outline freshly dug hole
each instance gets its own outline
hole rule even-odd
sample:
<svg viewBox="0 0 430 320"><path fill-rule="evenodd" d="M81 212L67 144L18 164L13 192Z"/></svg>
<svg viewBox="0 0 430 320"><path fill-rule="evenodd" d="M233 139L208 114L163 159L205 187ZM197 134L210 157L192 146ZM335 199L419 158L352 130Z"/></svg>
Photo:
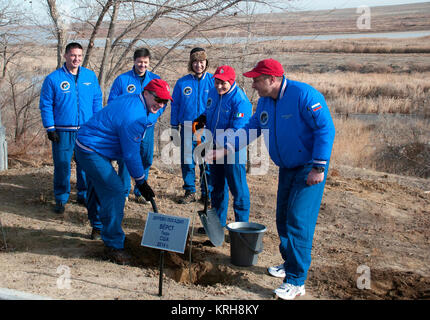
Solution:
<svg viewBox="0 0 430 320"><path fill-rule="evenodd" d="M191 268L189 261L189 241L188 239L184 254L166 251L164 251L164 275L175 280L176 282L185 283L191 283L199 285L208 286L219 284L232 284L237 283L240 279L241 273L234 270L224 262L223 255L217 252L214 247L205 246L206 240L202 242L197 241L193 241ZM133 258L135 265L139 267L159 270L160 254L160 250L147 247L141 245L142 236L136 233L132 233L126 236L125 245L125 249Z"/></svg>

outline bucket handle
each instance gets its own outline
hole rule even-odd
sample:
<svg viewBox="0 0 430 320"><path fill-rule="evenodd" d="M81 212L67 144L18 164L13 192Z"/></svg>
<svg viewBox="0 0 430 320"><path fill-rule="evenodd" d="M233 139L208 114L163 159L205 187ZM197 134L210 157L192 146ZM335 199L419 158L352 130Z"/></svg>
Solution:
<svg viewBox="0 0 430 320"><path fill-rule="evenodd" d="M255 254L260 254L263 250L263 245L260 250L256 251L256 250L250 247L250 246L242 236L240 233L237 233L237 234L239 238L248 249Z"/></svg>

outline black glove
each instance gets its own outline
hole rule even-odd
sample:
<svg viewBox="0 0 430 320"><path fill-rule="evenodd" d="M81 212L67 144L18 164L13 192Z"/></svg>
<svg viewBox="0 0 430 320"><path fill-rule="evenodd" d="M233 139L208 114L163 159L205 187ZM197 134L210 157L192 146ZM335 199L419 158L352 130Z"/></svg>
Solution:
<svg viewBox="0 0 430 320"><path fill-rule="evenodd" d="M148 185L147 181L145 181L141 184L140 184L137 186L141 194L145 199L146 201L150 201L150 199L155 197L155 195L153 191L149 185Z"/></svg>
<svg viewBox="0 0 430 320"><path fill-rule="evenodd" d="M196 130L198 130L202 128L206 125L206 115L203 114L198 117L198 118L193 121L193 123L198 123L195 126Z"/></svg>
<svg viewBox="0 0 430 320"><path fill-rule="evenodd" d="M47 133L49 141L50 139L53 143L54 142L58 143L60 141L60 137L59 136L56 132L57 131L51 131L47 132Z"/></svg>

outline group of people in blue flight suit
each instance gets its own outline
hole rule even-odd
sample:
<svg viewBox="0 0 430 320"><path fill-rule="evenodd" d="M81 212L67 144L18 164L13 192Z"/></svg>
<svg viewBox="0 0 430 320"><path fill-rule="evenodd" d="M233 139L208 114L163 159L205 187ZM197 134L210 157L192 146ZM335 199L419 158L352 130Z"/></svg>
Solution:
<svg viewBox="0 0 430 320"><path fill-rule="evenodd" d="M200 176L202 198L209 197L224 227L227 222L229 192L232 192L235 221L249 221L250 195L246 177L246 146L256 137L263 134L270 156L279 169L276 222L280 240L280 250L284 263L267 269L270 275L283 278L283 284L273 292L280 298L289 300L305 293L304 285L311 260L311 249L316 222L323 193L335 131L331 116L323 95L309 85L285 78L282 64L272 59L264 59L243 76L253 79L252 86L260 96L256 112L252 114L252 105L243 90L237 85L235 69L227 65L218 66L214 74L208 72L209 62L206 51L202 48L191 49L188 65L189 74L177 80L171 95L169 84L148 70L151 56L147 49L135 50L133 69L115 78L110 92L107 106L102 109L102 95L95 73L80 66L82 59L82 47L75 42L66 46L64 66L47 76L42 87L40 106L43 124L52 143L54 166L55 213L63 213L70 194L70 163L74 153L77 166L78 201L86 205L92 229L91 238L104 240L106 258L125 265L131 259L124 249L125 236L121 226L124 212L124 205L131 188L130 177L134 178L136 199L142 198L147 201L156 196L147 181L153 155L154 125L171 101L171 127L180 134L171 139L181 147L181 166L184 194L179 200L182 205L196 201L196 162L193 155L197 145L193 130L209 131L210 135L202 135L214 146L205 155L209 185L207 193ZM246 135L245 139L237 139L236 133L240 131ZM118 173L112 164L112 159L118 162ZM251 130L256 130L257 134L250 135Z"/></svg>

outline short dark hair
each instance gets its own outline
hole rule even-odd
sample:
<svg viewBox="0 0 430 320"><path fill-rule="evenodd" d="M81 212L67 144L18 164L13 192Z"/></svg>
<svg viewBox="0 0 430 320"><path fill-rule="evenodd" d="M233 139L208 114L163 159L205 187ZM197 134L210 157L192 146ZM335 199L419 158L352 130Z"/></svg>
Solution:
<svg viewBox="0 0 430 320"><path fill-rule="evenodd" d="M137 58L144 57L149 57L147 58L151 59L151 54L149 50L150 49L144 48L140 48L136 50L135 50L133 58L134 62Z"/></svg>
<svg viewBox="0 0 430 320"><path fill-rule="evenodd" d="M79 43L73 42L67 45L65 49L65 53L68 53L70 50L75 49L79 49L83 50L83 48Z"/></svg>

